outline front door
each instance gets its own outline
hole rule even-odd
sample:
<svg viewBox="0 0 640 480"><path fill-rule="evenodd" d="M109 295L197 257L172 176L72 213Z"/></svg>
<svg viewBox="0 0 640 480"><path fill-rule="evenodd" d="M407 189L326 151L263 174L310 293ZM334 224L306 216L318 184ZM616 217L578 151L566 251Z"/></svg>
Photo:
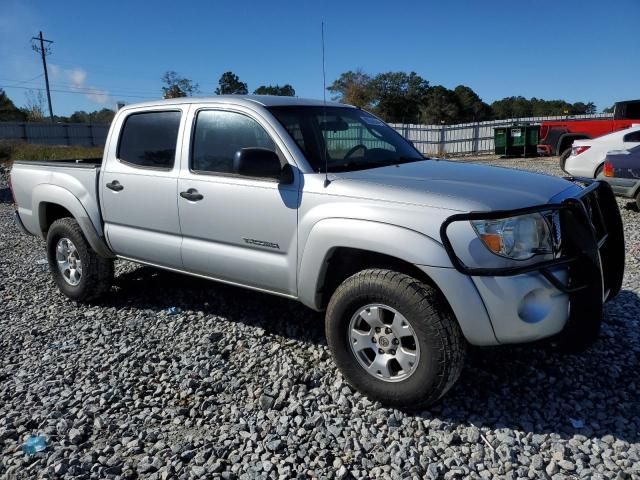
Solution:
<svg viewBox="0 0 640 480"><path fill-rule="evenodd" d="M233 160L236 152L243 148L257 147L274 149L285 163L285 158L274 139L276 135L268 133L269 126L246 111L223 109L202 109L192 112L194 129L189 155L184 155L183 165L178 182L178 191L185 194L177 199L183 238L182 255L185 269L225 281L292 295L296 293L297 236L297 211L299 199L299 176L296 172L294 184L283 185L272 179L250 178L237 175L233 173Z"/></svg>
<svg viewBox="0 0 640 480"><path fill-rule="evenodd" d="M180 150L178 141L183 113L180 109L165 109L134 111L123 119L119 129L121 138L112 140L108 149L105 171L101 178L101 196L106 236L113 251L122 256L151 263L174 268L182 268L180 249L181 238L177 202L177 177L179 169L176 152Z"/></svg>

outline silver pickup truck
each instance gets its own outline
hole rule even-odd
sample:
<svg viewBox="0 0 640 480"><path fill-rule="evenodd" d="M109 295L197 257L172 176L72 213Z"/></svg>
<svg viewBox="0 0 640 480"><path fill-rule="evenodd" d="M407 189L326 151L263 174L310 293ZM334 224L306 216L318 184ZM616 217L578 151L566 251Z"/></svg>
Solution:
<svg viewBox="0 0 640 480"><path fill-rule="evenodd" d="M113 261L118 258L292 298L313 309L326 312L326 338L344 378L362 392L389 405L420 407L438 400L456 381L463 366L467 344L482 346L529 342L549 337L558 348L580 352L597 338L605 302L620 290L624 265L624 244L620 213L607 183L581 182L513 170L425 158L414 146L376 116L347 105L284 97L221 96L212 98L186 98L126 106L117 113L107 138L103 159L49 162L25 161L15 162L10 177L17 206L16 223L26 232L45 238L51 274L60 290L74 301L89 301L108 292L114 277Z"/></svg>

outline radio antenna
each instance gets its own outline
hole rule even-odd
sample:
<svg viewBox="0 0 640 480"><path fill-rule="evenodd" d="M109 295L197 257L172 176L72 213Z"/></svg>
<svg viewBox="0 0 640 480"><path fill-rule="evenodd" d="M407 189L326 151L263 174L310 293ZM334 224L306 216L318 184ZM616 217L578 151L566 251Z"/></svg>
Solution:
<svg viewBox="0 0 640 480"><path fill-rule="evenodd" d="M321 24L322 58L322 65L323 87L323 127L326 127L326 83L325 60L325 50L324 27L324 21L322 21ZM325 174L324 187L326 188L330 183L328 176L328 164L327 149L326 138L323 133L323 129L321 127L321 134L323 134L323 148L324 166Z"/></svg>

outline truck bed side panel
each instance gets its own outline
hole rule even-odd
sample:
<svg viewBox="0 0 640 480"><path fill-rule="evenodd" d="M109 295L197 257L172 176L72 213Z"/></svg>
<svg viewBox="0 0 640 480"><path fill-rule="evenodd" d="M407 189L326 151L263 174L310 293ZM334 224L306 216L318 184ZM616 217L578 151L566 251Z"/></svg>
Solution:
<svg viewBox="0 0 640 480"><path fill-rule="evenodd" d="M98 235L103 236L97 189L97 180L100 168L95 164L88 165L58 162L25 162L15 162L11 172L13 187L21 219L27 229L33 234L42 235L43 226L42 209L42 202L56 203L68 209L64 204L64 196L55 192L66 191L74 197L85 211Z"/></svg>

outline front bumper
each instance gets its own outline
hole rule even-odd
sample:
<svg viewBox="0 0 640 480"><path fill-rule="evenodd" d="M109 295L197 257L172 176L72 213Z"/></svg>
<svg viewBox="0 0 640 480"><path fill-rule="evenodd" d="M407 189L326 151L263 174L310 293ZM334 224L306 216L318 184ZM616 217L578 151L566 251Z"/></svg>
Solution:
<svg viewBox="0 0 640 480"><path fill-rule="evenodd" d="M498 341L502 343L516 343L530 341L557 333L571 323L600 324L604 302L614 297L621 288L625 256L622 222L612 189L607 183L581 179L580 182L589 185L576 197L567 199L561 203L508 211L482 212L454 215L444 222L440 231L443 244L456 270L472 277L487 308ZM494 219L548 210L559 210L562 245L558 258L533 264L503 268L468 267L458 258L447 235L447 228L453 223L481 219Z"/></svg>
<svg viewBox="0 0 640 480"><path fill-rule="evenodd" d="M535 341L558 334L563 330L567 322L570 309L569 295L564 293L551 285L545 277L537 272L532 272L524 274L506 277L497 277L479 276L471 277L484 304L499 344L525 343ZM567 269L559 268L554 273L560 281L567 281Z"/></svg>
<svg viewBox="0 0 640 480"><path fill-rule="evenodd" d="M640 190L640 179L621 178L613 177L605 177L601 176L597 179L599 180L607 182L611 187L615 195L618 196L628 198L634 198Z"/></svg>

